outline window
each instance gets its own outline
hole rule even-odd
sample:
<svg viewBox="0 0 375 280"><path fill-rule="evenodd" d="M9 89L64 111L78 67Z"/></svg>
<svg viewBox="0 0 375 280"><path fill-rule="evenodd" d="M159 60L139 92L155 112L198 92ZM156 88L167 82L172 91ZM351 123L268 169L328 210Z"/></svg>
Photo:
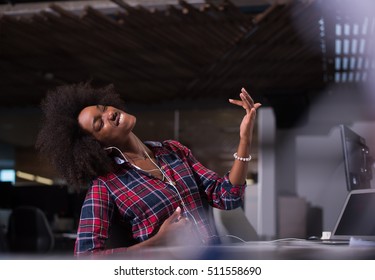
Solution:
<svg viewBox="0 0 375 280"><path fill-rule="evenodd" d="M0 171L0 181L3 182L12 182L14 185L15 181L15 170L11 169L3 169L1 170Z"/></svg>

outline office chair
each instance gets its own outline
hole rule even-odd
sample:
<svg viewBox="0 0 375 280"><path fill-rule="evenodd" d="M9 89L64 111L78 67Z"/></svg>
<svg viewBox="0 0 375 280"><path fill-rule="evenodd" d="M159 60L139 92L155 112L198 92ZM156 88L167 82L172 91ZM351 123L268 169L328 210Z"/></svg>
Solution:
<svg viewBox="0 0 375 280"><path fill-rule="evenodd" d="M222 244L238 243L250 241L256 241L260 239L256 231L247 218L242 208L241 207L231 210L225 210L213 209L213 214L217 230L221 240Z"/></svg>
<svg viewBox="0 0 375 280"><path fill-rule="evenodd" d="M8 232L7 237L8 235L9 252L35 253L46 253L52 250L54 243L54 237L48 221L43 211L37 207L31 206L20 206L13 210L9 218Z"/></svg>
<svg viewBox="0 0 375 280"><path fill-rule="evenodd" d="M136 242L133 238L131 232L131 225L122 220L118 210L115 210L115 211L112 218L107 240L105 245L107 249L111 249L123 247L128 247L132 245L136 244Z"/></svg>
<svg viewBox="0 0 375 280"><path fill-rule="evenodd" d="M4 231L1 225L0 227L0 253L3 253L8 251L7 249L7 245L6 236Z"/></svg>

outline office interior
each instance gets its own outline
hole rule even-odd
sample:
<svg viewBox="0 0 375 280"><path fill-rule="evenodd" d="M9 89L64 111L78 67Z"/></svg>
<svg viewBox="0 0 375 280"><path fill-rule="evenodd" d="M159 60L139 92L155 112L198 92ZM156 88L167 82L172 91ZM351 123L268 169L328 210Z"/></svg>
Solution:
<svg viewBox="0 0 375 280"><path fill-rule="evenodd" d="M243 208L228 212L214 211L216 225L221 235L230 234L240 238L223 238L223 242L238 242L242 240L271 240L287 238L308 238L332 230L348 193L339 125L344 124L363 137L371 152L375 155L374 60L375 9L372 1L318 0L162 1L53 1L0 1L0 157L1 185L0 226L4 237L3 252L14 254L9 243L9 221L14 210L21 206L32 206L41 210L53 242L43 245L43 253L72 255L74 246L74 238L85 188L80 192L74 192L33 147L42 117L38 106L47 91L63 84L90 80L96 87L113 83L127 103L129 112L137 116L136 134L143 140L176 139L188 146L203 164L223 175L233 163L243 111L228 104L228 98L237 98L242 86L263 106L258 110Z"/></svg>

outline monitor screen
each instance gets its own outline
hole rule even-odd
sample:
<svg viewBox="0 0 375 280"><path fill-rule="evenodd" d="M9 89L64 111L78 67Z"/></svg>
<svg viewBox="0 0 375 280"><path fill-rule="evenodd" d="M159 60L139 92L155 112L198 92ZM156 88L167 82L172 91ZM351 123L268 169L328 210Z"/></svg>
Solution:
<svg viewBox="0 0 375 280"><path fill-rule="evenodd" d="M370 182L372 178L372 165L373 161L366 143L365 139L346 126L344 125L340 125L341 136L343 151L345 172L347 189L349 191L357 189L363 189L371 187Z"/></svg>
<svg viewBox="0 0 375 280"><path fill-rule="evenodd" d="M337 223L333 232L333 239L349 239L350 237L354 237L361 238L367 240L375 240L375 223L374 219L375 205L375 189L364 189L360 190L355 190L349 193Z"/></svg>

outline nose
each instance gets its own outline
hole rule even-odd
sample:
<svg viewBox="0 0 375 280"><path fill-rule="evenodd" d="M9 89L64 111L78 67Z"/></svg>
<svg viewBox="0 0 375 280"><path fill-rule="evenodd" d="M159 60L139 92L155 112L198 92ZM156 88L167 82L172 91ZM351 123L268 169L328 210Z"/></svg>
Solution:
<svg viewBox="0 0 375 280"><path fill-rule="evenodd" d="M114 121L116 118L116 112L111 111L113 110L108 110L104 113L105 119L107 119L109 121Z"/></svg>

